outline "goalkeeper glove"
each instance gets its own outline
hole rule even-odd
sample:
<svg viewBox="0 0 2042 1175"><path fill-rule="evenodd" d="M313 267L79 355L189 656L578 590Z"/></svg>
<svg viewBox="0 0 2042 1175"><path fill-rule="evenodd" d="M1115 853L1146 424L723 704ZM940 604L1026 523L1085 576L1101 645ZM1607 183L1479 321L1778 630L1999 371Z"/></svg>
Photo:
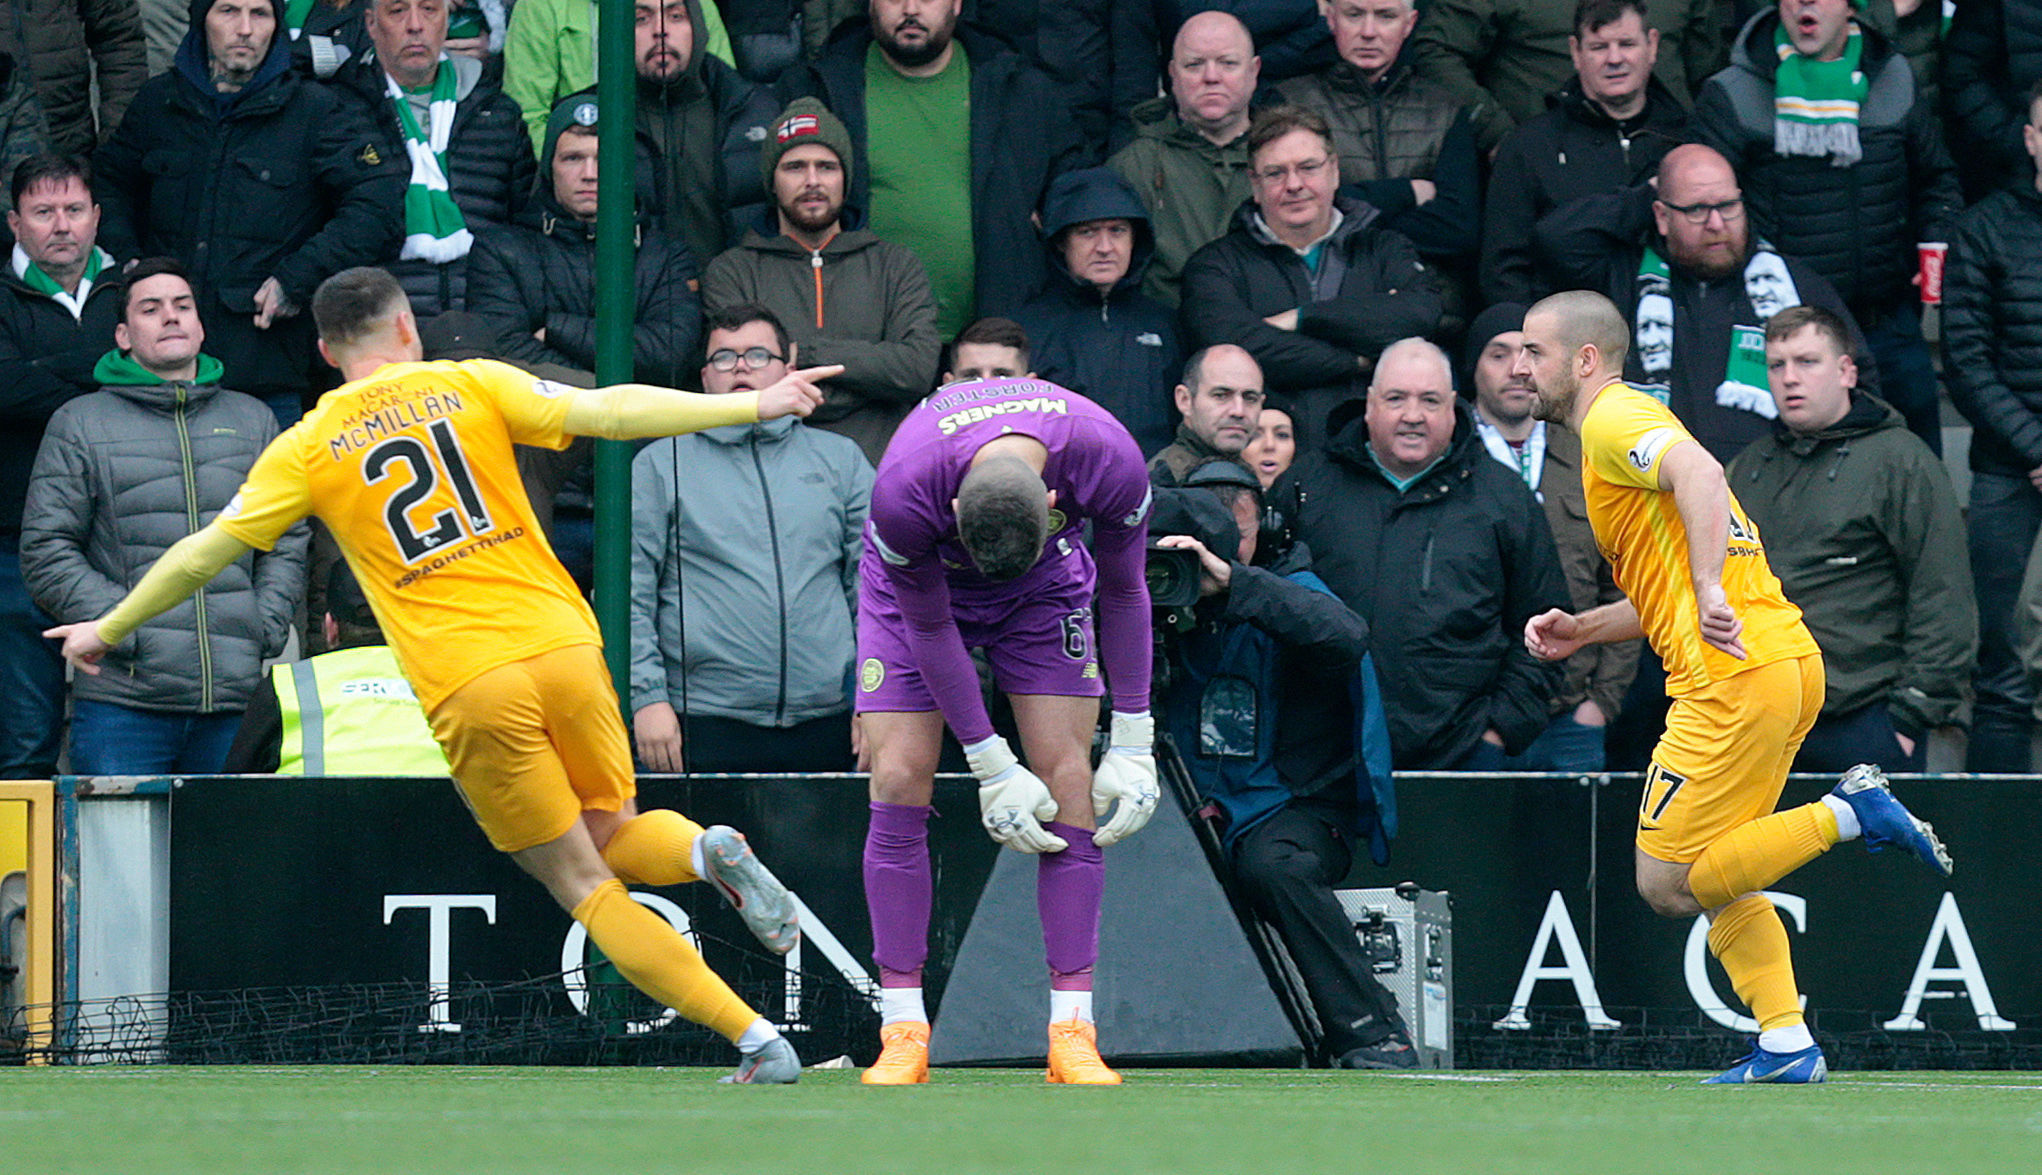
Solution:
<svg viewBox="0 0 2042 1175"><path fill-rule="evenodd" d="M1116 711L1112 716L1110 744L1094 774L1092 797L1096 816L1102 819L1118 802L1118 811L1095 835L1095 844L1108 847L1138 832L1151 818L1159 797L1158 771L1153 752L1154 722L1149 713L1125 714Z"/></svg>
<svg viewBox="0 0 2042 1175"><path fill-rule="evenodd" d="M1004 739L996 735L964 749L973 775L980 781L979 792L983 825L995 841L1024 853L1059 852L1067 847L1066 841L1043 828L1041 822L1056 817L1059 806L1042 780L1019 763Z"/></svg>

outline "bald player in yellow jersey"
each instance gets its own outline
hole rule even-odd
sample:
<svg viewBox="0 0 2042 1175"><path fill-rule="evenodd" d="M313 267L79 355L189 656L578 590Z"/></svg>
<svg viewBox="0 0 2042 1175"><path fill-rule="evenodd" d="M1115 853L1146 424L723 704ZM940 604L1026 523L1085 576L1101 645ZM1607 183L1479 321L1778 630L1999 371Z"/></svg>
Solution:
<svg viewBox="0 0 2042 1175"><path fill-rule="evenodd" d="M668 923L630 898L623 882L663 885L710 880L769 948L784 954L799 940L792 899L730 827L704 829L674 811L637 812L629 747L593 615L549 547L516 473L513 443L563 449L574 436L659 436L812 411L822 400L814 382L842 371L831 366L796 372L758 393L707 397L636 384L589 390L558 386L496 362L424 363L415 320L401 287L382 270L358 267L323 282L312 302L321 352L348 380L262 452L238 495L212 523L173 546L114 609L100 619L51 629L71 663L87 674L143 621L177 603L250 548L267 549L297 519L315 514L331 528L448 756L462 794L491 842L539 879L634 986L735 1043L743 1060L728 1082L787 1083L799 1079L800 1061L777 1029L743 1002Z"/></svg>
<svg viewBox="0 0 2042 1175"><path fill-rule="evenodd" d="M1566 658L1585 644L1645 637L1665 663L1672 704L1646 779L1638 818L1636 876L1638 891L1657 913L1673 918L1710 917L1709 945L1762 1029L1754 1051L1710 1083L1811 1083L1826 1079L1827 1063L1804 1023L1785 927L1763 890L1836 844L1862 837L1873 851L1896 844L1947 876L1951 861L1929 826L1905 811L1875 767L1854 767L1831 794L1812 804L1775 812L1790 764L1822 707L1824 680L1820 650L1766 562L1760 535L1729 490L1721 467L1659 400L1621 381L1630 332L1615 305L1600 294L1578 291L1550 296L1528 311L1515 374L1535 388L1539 418L1571 427L1582 437L1582 475L1591 525L1626 598L1576 615L1555 609L1528 620L1524 640L1535 657Z"/></svg>

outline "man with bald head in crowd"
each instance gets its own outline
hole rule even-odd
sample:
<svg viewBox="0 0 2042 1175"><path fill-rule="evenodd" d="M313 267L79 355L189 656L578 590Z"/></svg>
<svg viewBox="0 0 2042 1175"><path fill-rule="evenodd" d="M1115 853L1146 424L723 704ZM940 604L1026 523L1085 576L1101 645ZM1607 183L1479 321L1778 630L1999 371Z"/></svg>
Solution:
<svg viewBox="0 0 2042 1175"><path fill-rule="evenodd" d="M1193 466L1214 457L1239 458L1257 430L1260 410L1266 397L1260 367L1246 350L1232 344L1217 344L1193 354L1185 365L1182 380L1174 390L1175 404L1181 419L1173 443L1156 453L1149 461L1150 480L1158 486L1177 486Z"/></svg>
<svg viewBox="0 0 2042 1175"><path fill-rule="evenodd" d="M1629 320L1633 339L1621 374L1635 381L1662 386L1662 400L1718 462L1727 462L1751 442L1768 434L1778 413L1765 376L1764 327L1780 309L1803 304L1829 309L1849 325L1867 390L1878 391L1878 376L1862 336L1837 290L1809 264L1779 251L1755 233L1743 190L1727 159L1710 147L1690 143L1667 153L1659 168L1656 188L1648 183L1575 201L1554 210L1536 225L1536 246L1552 276L1567 285L1608 295Z"/></svg>
<svg viewBox="0 0 2042 1175"><path fill-rule="evenodd" d="M1515 374L1532 384L1540 418L1567 424L1582 436L1584 489L1591 523L1627 598L1574 614L1560 607L1533 617L1523 630L1524 645L1538 658L1557 662L1589 644L1646 637L1666 664L1672 707L1646 779L1636 838L1636 887L1655 912L1670 918L1710 917L1708 944L1761 1028L1755 1051L1709 1083L1814 1083L1827 1079L1826 1060L1804 1023L1785 928L1765 890L1840 842L1862 836L1872 850L1895 844L1946 876L1951 860L1929 828L1899 805L1877 767L1855 766L1832 793L1815 802L1775 813L1790 764L1817 718L1825 692L1821 652L1768 566L1760 535L1727 486L1722 467L1661 403L1621 378L1629 331L1615 304L1592 291L1569 291L1544 299L1527 313Z"/></svg>
<svg viewBox="0 0 2042 1175"><path fill-rule="evenodd" d="M1260 75L1260 60L1247 27L1231 13L1207 10L1188 19L1178 31L1167 67L1170 94L1150 99L1132 108L1135 139L1107 161L1136 190L1147 207L1156 250L1144 279L1144 291L1170 307L1179 304L1182 268L1194 251L1225 234L1231 216L1250 196L1248 147L1249 109Z"/></svg>
<svg viewBox="0 0 2042 1175"><path fill-rule="evenodd" d="M1545 514L1524 482L1489 456L1477 435L1472 410L1454 391L1451 364L1436 345L1411 337L1389 345L1377 362L1365 404L1350 403L1335 412L1326 449L1302 454L1271 495L1315 556L1315 569L1339 597L1371 624L1370 648L1381 676L1395 766L1401 770L1496 770L1507 755L1523 752L1546 728L1550 702L1561 684L1560 668L1533 660L1519 637L1530 616L1567 604L1568 591Z"/></svg>

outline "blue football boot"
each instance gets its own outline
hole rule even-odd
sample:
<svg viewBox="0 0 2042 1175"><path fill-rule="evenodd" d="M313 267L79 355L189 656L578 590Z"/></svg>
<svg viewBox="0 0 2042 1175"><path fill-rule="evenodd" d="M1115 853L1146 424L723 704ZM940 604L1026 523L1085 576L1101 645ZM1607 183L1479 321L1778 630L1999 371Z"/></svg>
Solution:
<svg viewBox="0 0 2042 1175"><path fill-rule="evenodd" d="M1819 1045L1788 1053L1773 1053L1754 1043L1752 1052L1723 1073L1705 1080L1703 1084L1750 1084L1754 1083L1805 1084L1824 1083L1828 1072L1825 1058Z"/></svg>
<svg viewBox="0 0 2042 1175"><path fill-rule="evenodd" d="M1851 806L1860 824L1862 837L1870 851L1877 852L1889 846L1900 847L1948 878L1954 864L1948 852L1936 836L1930 824L1912 815L1891 792L1883 772L1876 766L1861 764L1847 771L1831 793Z"/></svg>

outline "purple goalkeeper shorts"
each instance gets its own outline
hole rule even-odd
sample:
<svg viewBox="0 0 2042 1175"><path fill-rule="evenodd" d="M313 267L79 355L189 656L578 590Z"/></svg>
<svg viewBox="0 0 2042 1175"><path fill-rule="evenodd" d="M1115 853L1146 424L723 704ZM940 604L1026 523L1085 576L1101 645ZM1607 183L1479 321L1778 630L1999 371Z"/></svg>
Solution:
<svg viewBox="0 0 2042 1175"><path fill-rule="evenodd" d="M974 592L952 586L952 612L966 649L984 649L997 688L1007 694L1100 697L1104 691L1095 642L1092 606L1096 590L1088 553L1069 574L1046 584L1032 573L1024 590L1010 587ZM855 708L857 712L926 712L940 709L915 665L907 625L885 572L869 546L861 560L861 594L857 621L858 675Z"/></svg>

